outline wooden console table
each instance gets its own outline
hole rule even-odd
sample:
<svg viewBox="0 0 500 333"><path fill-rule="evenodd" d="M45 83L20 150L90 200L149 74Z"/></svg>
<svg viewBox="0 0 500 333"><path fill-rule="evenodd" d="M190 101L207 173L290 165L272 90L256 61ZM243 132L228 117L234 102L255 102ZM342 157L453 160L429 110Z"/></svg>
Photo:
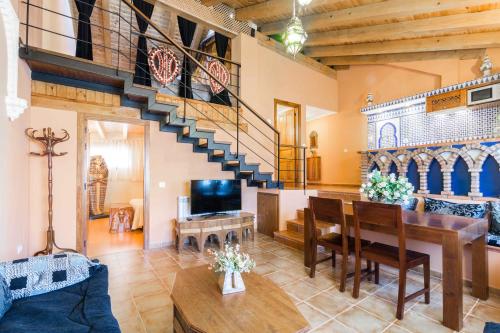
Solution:
<svg viewBox="0 0 500 333"><path fill-rule="evenodd" d="M200 252L203 252L204 248L204 244L208 236L215 235L218 237L220 247L224 243L226 236L231 232L236 232L240 243L245 231L250 231L253 239L254 235L254 220L255 216L253 213L243 212L234 214L220 215L206 217L200 216L193 217L190 221L186 220L180 221L175 220L175 245L179 252L181 251L183 242L190 237L194 237L196 239Z"/></svg>
<svg viewBox="0 0 500 333"><path fill-rule="evenodd" d="M217 275L206 265L182 270L177 273L171 296L174 306L173 328L175 333L230 333L237 332L242 333L269 332L292 333L302 333L308 331L308 324L286 293L271 281L255 273L244 273L243 277L246 288L244 292L223 296L217 284Z"/></svg>

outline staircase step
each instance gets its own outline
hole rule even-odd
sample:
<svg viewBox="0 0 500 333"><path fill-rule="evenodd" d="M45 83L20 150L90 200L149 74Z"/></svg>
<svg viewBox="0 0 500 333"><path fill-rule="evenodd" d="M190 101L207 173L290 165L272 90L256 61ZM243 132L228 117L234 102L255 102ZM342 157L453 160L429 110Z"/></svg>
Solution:
<svg viewBox="0 0 500 333"><path fill-rule="evenodd" d="M287 229L290 230L301 233L305 232L304 231L304 220L302 219L295 219L293 220L288 220L286 221L287 225ZM317 220L317 231L321 234L332 232L334 227L331 223L320 221Z"/></svg>
<svg viewBox="0 0 500 333"><path fill-rule="evenodd" d="M291 247L301 250L303 250L304 246L304 234L289 230L285 230L283 231L275 231L274 234L274 239L278 242Z"/></svg>
<svg viewBox="0 0 500 333"><path fill-rule="evenodd" d="M304 218L304 210L302 209L297 209L297 219L299 219L303 220Z"/></svg>

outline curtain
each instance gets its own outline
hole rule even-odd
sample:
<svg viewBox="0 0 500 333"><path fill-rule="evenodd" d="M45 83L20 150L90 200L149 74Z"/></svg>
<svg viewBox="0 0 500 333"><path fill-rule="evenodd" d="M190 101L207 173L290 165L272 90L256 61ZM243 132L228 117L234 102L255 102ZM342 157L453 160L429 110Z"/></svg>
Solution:
<svg viewBox="0 0 500 333"><path fill-rule="evenodd" d="M181 81L179 87L178 96L187 98L191 99L193 98L191 78L191 63L188 58L184 56L182 67L181 76ZM177 16L178 22L179 30L183 45L187 47L190 47L193 40L196 27L196 23L190 21L179 16Z"/></svg>
<svg viewBox="0 0 500 333"><path fill-rule="evenodd" d="M228 48L229 38L215 31L215 40L217 55L221 58L225 58L226 53ZM211 94L210 102L223 105L232 106L227 89L225 89L218 94Z"/></svg>
<svg viewBox="0 0 500 333"><path fill-rule="evenodd" d="M76 53L76 57L85 58L83 59L93 60L92 44L92 40L90 20L94 6L96 0L75 0L76 7L79 13L78 18L78 29L77 36Z"/></svg>
<svg viewBox="0 0 500 333"><path fill-rule="evenodd" d="M127 140L119 139L92 139L89 150L91 156L101 155L104 159L107 165L109 174L108 177L109 181L123 180L132 181L143 181L144 142L143 138L128 138Z"/></svg>
<svg viewBox="0 0 500 333"><path fill-rule="evenodd" d="M139 30L141 34L139 37L138 40L136 58L135 73L133 82L142 85L147 86L151 86L151 79L149 66L148 61L148 55L147 42L146 37L142 35L145 34L148 27L148 22L143 19L137 12L136 14L136 18ZM141 12L149 18L151 18L154 9L154 5L144 0L133 0L134 6L138 8Z"/></svg>

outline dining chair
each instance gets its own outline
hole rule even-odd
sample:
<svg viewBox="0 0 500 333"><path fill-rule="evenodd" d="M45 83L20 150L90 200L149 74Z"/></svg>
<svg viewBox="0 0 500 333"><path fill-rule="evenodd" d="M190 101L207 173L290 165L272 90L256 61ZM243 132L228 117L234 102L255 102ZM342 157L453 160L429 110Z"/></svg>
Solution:
<svg viewBox="0 0 500 333"><path fill-rule="evenodd" d="M314 278L315 274L316 264L332 259L332 266L336 267L336 254L338 253L342 256L340 285L339 289L341 292L345 291L345 286L347 277L352 277L354 273L347 274L347 263L349 254L354 252L355 243L354 238L349 236L349 229L347 226L343 206L343 200L317 197L309 197L309 208L304 209L305 227L304 234L308 244L311 258L310 265L310 277ZM333 225L340 225L340 233L331 232L323 235L319 235L317 227L317 220L330 223ZM324 248L332 251L332 255L318 261L318 246L323 246ZM370 245L369 241L361 240L362 246ZM367 270L371 270L371 262L367 260Z"/></svg>
<svg viewBox="0 0 500 333"><path fill-rule="evenodd" d="M361 275L361 262L362 258L375 262L375 283L379 284L379 264L387 265L395 268L399 270L399 282L398 297L396 317L401 320L403 317L405 303L425 293L425 303L430 304L430 255L406 249L405 226L403 222L402 209L401 205L393 205L380 203L360 201L354 201L353 206L355 233L355 254L356 258L353 297L358 299L361 279L367 275ZM386 229L388 233L393 234L396 230L398 239L398 247L388 245L376 242L372 243L368 246L363 246L361 239L361 224L364 228L377 227L377 231ZM424 271L424 288L412 294L406 296L406 278L407 270L421 265L423 265ZM373 274L369 272L366 274Z"/></svg>

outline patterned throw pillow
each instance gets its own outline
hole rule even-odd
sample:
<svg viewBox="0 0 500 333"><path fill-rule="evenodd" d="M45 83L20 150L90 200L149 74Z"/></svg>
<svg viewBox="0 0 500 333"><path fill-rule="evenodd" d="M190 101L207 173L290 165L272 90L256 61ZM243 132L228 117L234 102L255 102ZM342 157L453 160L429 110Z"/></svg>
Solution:
<svg viewBox="0 0 500 333"><path fill-rule="evenodd" d="M424 198L425 208L425 212L429 212L437 214L461 216L475 218L483 218L487 211L487 203L476 204L454 203L446 201L429 198Z"/></svg>
<svg viewBox="0 0 500 333"><path fill-rule="evenodd" d="M6 280L8 284L14 300L21 298L45 293L66 287L77 283L87 279L90 275L90 268L98 264L91 261L83 255L74 253L62 253L53 255L33 257L0 263L0 271L4 270Z"/></svg>
<svg viewBox="0 0 500 333"><path fill-rule="evenodd" d="M497 202L492 202L490 203L491 215L491 221L490 228L489 232L494 235L499 236L500 236L500 201L495 201Z"/></svg>
<svg viewBox="0 0 500 333"><path fill-rule="evenodd" d="M402 204L402 207L404 210L415 211L417 207L418 203L418 198L414 197L413 197L409 199L407 204Z"/></svg>
<svg viewBox="0 0 500 333"><path fill-rule="evenodd" d="M495 235L490 233L489 235L488 233L488 245L499 247L500 247L500 235Z"/></svg>
<svg viewBox="0 0 500 333"><path fill-rule="evenodd" d="M0 319L2 318L4 314L8 311L12 304L12 295L2 270L0 270Z"/></svg>

